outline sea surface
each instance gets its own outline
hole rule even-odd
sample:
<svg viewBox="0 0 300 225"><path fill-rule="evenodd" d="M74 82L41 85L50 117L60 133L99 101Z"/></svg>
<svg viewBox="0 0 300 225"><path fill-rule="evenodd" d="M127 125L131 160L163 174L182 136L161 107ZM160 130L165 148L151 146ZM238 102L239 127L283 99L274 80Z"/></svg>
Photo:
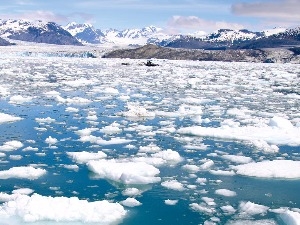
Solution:
<svg viewBox="0 0 300 225"><path fill-rule="evenodd" d="M206 224L300 224L300 172L292 171L300 167L289 166L291 162L300 163L300 66L291 64L269 64L156 60L158 67L145 67L142 60L116 59L95 59L48 57L0 57L0 113L13 116L15 120L5 120L0 123L0 219L0 224L109 224L135 225ZM69 199L76 197L74 201L85 200L89 203L106 200L121 207L127 213L120 215L112 209L110 218L88 221L93 212L80 205L74 209L74 216L63 216L64 209L52 216L53 206L48 208L46 197L59 200L61 196ZM258 162L277 162L284 161L275 169L276 163L268 168L271 174L263 171L257 175L241 173L236 166L252 163L255 169ZM35 195L42 196L37 207L26 211L30 200L20 200ZM85 157L99 152L98 158L93 161L100 167L106 162L107 167L95 169ZM25 171L24 167L36 169L32 174ZM75 158L73 152L86 152ZM16 172L12 172L11 168L21 168ZM43 169L43 173L39 174L37 169ZM83 213L82 217L75 217L79 213ZM121 217L115 221L113 215ZM45 209L41 214L39 209Z"/></svg>

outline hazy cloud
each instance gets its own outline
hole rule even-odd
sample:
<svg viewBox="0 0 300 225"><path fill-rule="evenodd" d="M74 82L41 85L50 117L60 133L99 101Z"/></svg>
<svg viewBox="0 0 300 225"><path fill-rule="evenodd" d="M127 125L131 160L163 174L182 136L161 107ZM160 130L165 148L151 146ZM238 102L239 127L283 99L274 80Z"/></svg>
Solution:
<svg viewBox="0 0 300 225"><path fill-rule="evenodd" d="M243 29L244 27L243 25L236 23L231 23L223 21L217 21L207 20L194 16L186 16L188 17L180 16L174 16L169 20L168 25L167 25L169 29L176 31L187 32L191 32L200 31L211 32L220 29L224 28L237 29Z"/></svg>
<svg viewBox="0 0 300 225"><path fill-rule="evenodd" d="M93 20L93 16L89 14L85 13L79 13L81 12L76 13L72 13L68 15L64 15L52 12L53 11L36 10L38 11L21 11L20 13L10 14L0 14L0 18L3 19L14 19L35 20L41 20L47 22L55 22L63 25L74 20L79 19L84 21L85 22L90 22Z"/></svg>
<svg viewBox="0 0 300 225"><path fill-rule="evenodd" d="M232 12L237 15L257 17L268 19L274 19L290 21L295 21L299 22L300 18L300 0L278 0L276 1L259 1L251 3L239 3L232 5Z"/></svg>

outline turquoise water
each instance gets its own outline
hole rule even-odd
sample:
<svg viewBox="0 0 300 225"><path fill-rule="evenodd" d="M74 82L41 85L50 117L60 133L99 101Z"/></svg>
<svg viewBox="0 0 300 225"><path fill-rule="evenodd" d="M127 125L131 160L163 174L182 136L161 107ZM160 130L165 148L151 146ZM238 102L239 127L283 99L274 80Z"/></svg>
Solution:
<svg viewBox="0 0 300 225"><path fill-rule="evenodd" d="M264 83L260 83L259 91L249 86L250 94L244 94L246 85L241 81L227 79L233 84L229 90L211 86L216 84L209 82L208 78L202 76L199 71L214 70L210 78L225 75L229 72L239 75L236 68L246 68L248 64L234 64L233 70L227 63L214 65L186 62L183 66L176 62L172 62L174 69L163 67L153 71L137 65L121 68L118 62L106 60L100 61L89 59L85 61L66 59L62 59L28 58L30 59L12 59L1 62L1 67L11 72L1 74L1 85L8 88L9 94L2 96L0 112L21 117L20 121L0 124L0 145L8 141L17 140L23 143L23 147L13 151L5 152L6 156L1 158L0 170L7 170L12 167L28 165L37 165L47 170L47 174L35 180L11 178L0 180L0 192L10 193L17 188L29 188L44 196L73 196L90 201L94 201L107 199L117 203L127 198L121 192L128 187L136 187L143 192L135 198L143 204L134 208L126 207L128 214L120 224L128 225L143 224L202 224L207 221L223 224L238 220L248 219L256 221L270 220L277 224L284 224L277 213L270 212L242 217L239 212L239 203L249 201L275 209L283 207L290 208L300 208L300 180L255 178L236 175L232 176L212 175L208 169L190 173L181 167L188 164L201 165L204 159L214 160L214 169L227 170L234 164L219 157L223 152L233 155L241 155L250 157L255 161L279 159L288 159L299 161L300 146L279 146L279 151L275 153L268 153L258 150L246 141L237 141L204 137L185 136L163 130L167 126L177 129L197 124L194 120L195 115L185 115L169 117L159 116L152 118L128 118L121 113L128 110L125 101L119 99L121 95L131 96L129 101L147 107L150 112L156 110L168 112L177 111L187 97L210 100L190 104L202 106L201 118L208 121L201 126L208 127L219 127L221 121L232 116L225 113L227 108L237 107L250 109L252 118L263 118L271 112L285 114L296 121L299 104L297 99L290 98L287 105L285 99L269 90L263 91ZM96 152L100 150L106 153L109 159L128 158L136 157L140 146L146 146L153 143L163 150L170 149L179 153L183 160L173 165L166 164L159 167L161 180L176 179L186 187L183 191L168 189L158 183L142 185L127 185L113 181L97 178L90 172L85 164L79 164L71 160L66 153L83 151ZM94 143L80 141L75 131L91 127L99 129L92 134L108 140L113 136L132 140L133 149L129 149L125 144L98 145ZM44 93L56 90L64 98L80 97L92 100L86 104L58 102L54 97L49 97ZM203 203L202 196L214 199L213 213L197 212L191 208L190 203ZM104 134L98 130L114 122L121 124L122 132L114 134ZM32 96L32 100L22 103L9 103L10 97L15 95ZM67 85L66 81L73 81L80 78L86 78L94 82L78 86ZM191 74L200 78L201 87L192 89L189 84ZM216 189L226 189L236 192L236 196L230 197L215 194ZM151 126L152 134L129 129L138 125ZM238 211L228 216L220 207L230 205ZM54 118L55 122L40 124L35 118ZM50 135L59 141L52 146L44 142ZM112 87L118 90L118 94L100 92L107 87ZM257 68L251 64L252 69L257 73L267 70L266 66L261 65ZM206 147L201 150L187 149L186 144ZM87 114L92 111L97 117L96 121L87 120ZM166 205L164 199L178 200L177 205ZM63 165L76 165L80 166L78 170L66 169ZM196 178L206 178L207 182L203 186L196 182ZM274 65L272 69L278 71L286 71L282 65ZM66 112L67 107L76 107L79 112ZM23 151L28 146L39 149L36 151ZM181 78L176 81L171 81L170 75ZM56 78L53 80L47 78L54 73ZM11 155L21 156L14 161ZM180 138L190 138L188 142ZM241 119L241 124L246 122ZM217 85L223 85L222 81Z"/></svg>

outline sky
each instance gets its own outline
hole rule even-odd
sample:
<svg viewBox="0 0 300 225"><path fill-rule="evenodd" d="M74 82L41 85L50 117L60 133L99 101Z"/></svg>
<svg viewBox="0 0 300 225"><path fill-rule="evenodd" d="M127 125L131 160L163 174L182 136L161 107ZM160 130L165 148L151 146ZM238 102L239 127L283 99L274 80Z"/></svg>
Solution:
<svg viewBox="0 0 300 225"><path fill-rule="evenodd" d="M233 0L130 0L0 0L0 19L17 19L38 20L55 22L63 26L70 22L85 23L90 23L96 28L105 30L111 28L119 30L137 28L142 28L151 25L162 28L171 33L177 33L212 32L222 28L237 29L248 29L254 31L259 31L276 27L291 27L300 26L300 0L243 0L241 1Z"/></svg>

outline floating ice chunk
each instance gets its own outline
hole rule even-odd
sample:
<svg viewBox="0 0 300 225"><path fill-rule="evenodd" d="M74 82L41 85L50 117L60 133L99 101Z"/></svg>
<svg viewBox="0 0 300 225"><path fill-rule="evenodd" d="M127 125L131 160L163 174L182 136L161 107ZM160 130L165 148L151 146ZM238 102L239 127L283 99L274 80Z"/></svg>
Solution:
<svg viewBox="0 0 300 225"><path fill-rule="evenodd" d="M221 158L225 159L232 162L239 164L243 164L250 163L252 160L252 158L244 156L234 155L222 155Z"/></svg>
<svg viewBox="0 0 300 225"><path fill-rule="evenodd" d="M179 155L179 153L170 149L166 149L168 150L161 151L153 154L151 156L155 158L162 158L162 159L167 161L168 163L175 164L180 162L184 159Z"/></svg>
<svg viewBox="0 0 300 225"><path fill-rule="evenodd" d="M173 200L167 199L164 201L166 205L176 205L178 202L178 200Z"/></svg>
<svg viewBox="0 0 300 225"><path fill-rule="evenodd" d="M21 160L23 157L24 156L18 155L11 155L8 157L12 160Z"/></svg>
<svg viewBox="0 0 300 225"><path fill-rule="evenodd" d="M27 102L31 102L32 101L32 97L24 97L20 95L18 95L10 97L10 99L9 103L12 104L22 104Z"/></svg>
<svg viewBox="0 0 300 225"><path fill-rule="evenodd" d="M199 171L200 169L198 166L194 165L186 165L182 166L182 169L186 170L191 173L195 173Z"/></svg>
<svg viewBox="0 0 300 225"><path fill-rule="evenodd" d="M255 140L251 141L252 144L259 149L267 153L275 153L279 151L279 150L278 146L274 145L271 145L266 142L267 141L261 140Z"/></svg>
<svg viewBox="0 0 300 225"><path fill-rule="evenodd" d="M125 189L123 192L122 190L122 195L127 196L133 196L140 195L141 193L141 191L139 189L135 188L129 188Z"/></svg>
<svg viewBox="0 0 300 225"><path fill-rule="evenodd" d="M111 124L111 125L103 127L104 128L100 129L100 132L104 133L108 135L120 133L123 130L118 127L121 125L115 122Z"/></svg>
<svg viewBox="0 0 300 225"><path fill-rule="evenodd" d="M252 202L248 201L249 202L241 202L239 206L239 211L241 214L254 215L260 214L262 215L266 214L269 208L269 207L262 205L256 204Z"/></svg>
<svg viewBox="0 0 300 225"><path fill-rule="evenodd" d="M198 183L201 185L206 185L207 179L208 178L197 178L196 181Z"/></svg>
<svg viewBox="0 0 300 225"><path fill-rule="evenodd" d="M134 207L142 205L143 204L134 198L127 198L126 200L119 202L123 205L129 207Z"/></svg>
<svg viewBox="0 0 300 225"><path fill-rule="evenodd" d="M89 152L83 151L81 152L67 152L67 154L71 159L77 163L82 164L86 163L92 160L96 160L106 158L107 156L104 152L100 151L96 152Z"/></svg>
<svg viewBox="0 0 300 225"><path fill-rule="evenodd" d="M147 109L141 106L130 104L127 105L127 106L129 110L125 112L123 112L123 116L128 117L155 117L155 113L153 112L148 111Z"/></svg>
<svg viewBox="0 0 300 225"><path fill-rule="evenodd" d="M217 204L215 203L213 198L205 197L200 198L208 205L210 206L214 206Z"/></svg>
<svg viewBox="0 0 300 225"><path fill-rule="evenodd" d="M20 189L13 190L12 193L15 194L29 195L33 193L35 191L29 188L18 188Z"/></svg>
<svg viewBox="0 0 300 225"><path fill-rule="evenodd" d="M108 87L103 90L102 91L103 93L108 94L114 95L118 95L119 93L118 89L110 87Z"/></svg>
<svg viewBox="0 0 300 225"><path fill-rule="evenodd" d="M38 151L38 148L33 147L29 146L21 150L24 151Z"/></svg>
<svg viewBox="0 0 300 225"><path fill-rule="evenodd" d="M45 139L45 143L49 144L50 145L54 145L59 141L57 139L50 136L49 137Z"/></svg>
<svg viewBox="0 0 300 225"><path fill-rule="evenodd" d="M266 124L254 126L248 126L232 127L228 126L214 127L206 127L196 126L181 128L176 131L180 134L192 135L204 137L221 138L221 139L238 140L250 141L257 140L265 140L268 144L281 145L300 146L300 128L288 125L289 123L285 121L286 123L274 126L269 126Z"/></svg>
<svg viewBox="0 0 300 225"><path fill-rule="evenodd" d="M240 224L247 225L279 225L273 220L269 220L265 219L267 220L241 220L229 221L229 222L225 224L228 225L242 225Z"/></svg>
<svg viewBox="0 0 300 225"><path fill-rule="evenodd" d="M233 128L241 126L240 125L240 123L235 121L231 119L226 119L220 123L222 127L227 127L225 126L231 127Z"/></svg>
<svg viewBox="0 0 300 225"><path fill-rule="evenodd" d="M98 136L95 143L101 145L111 145L122 144L126 144L132 142L132 140L116 137L117 138L112 138L109 140L105 140L99 137Z"/></svg>
<svg viewBox="0 0 300 225"><path fill-rule="evenodd" d="M97 115L89 115L85 118L88 120L93 121L97 121L98 119Z"/></svg>
<svg viewBox="0 0 300 225"><path fill-rule="evenodd" d="M181 183L176 180L167 180L169 181L165 181L161 183L162 186L169 189L180 191L184 191L185 189L182 183Z"/></svg>
<svg viewBox="0 0 300 225"><path fill-rule="evenodd" d="M232 176L236 174L233 170L229 171L221 170L209 170L210 173L214 175L228 176Z"/></svg>
<svg viewBox="0 0 300 225"><path fill-rule="evenodd" d="M161 151L160 147L159 147L156 145L152 143L146 146L140 146L139 148L139 152L142 153L156 153Z"/></svg>
<svg viewBox="0 0 300 225"><path fill-rule="evenodd" d="M79 109L72 107L68 107L64 110L67 112L72 112L76 113L79 112Z"/></svg>
<svg viewBox="0 0 300 225"><path fill-rule="evenodd" d="M0 113L0 124L2 123L13 122L18 121L23 119L20 117L13 116L8 114L2 113Z"/></svg>
<svg viewBox="0 0 300 225"><path fill-rule="evenodd" d="M228 197L232 197L236 196L236 192L226 189L217 189L216 191L215 189L215 194L216 194Z"/></svg>
<svg viewBox="0 0 300 225"><path fill-rule="evenodd" d="M10 91L9 93L8 88L1 86L0 87L0 95L2 96L6 96L10 94Z"/></svg>
<svg viewBox="0 0 300 225"><path fill-rule="evenodd" d="M39 123L52 123L56 121L56 120L49 117L45 118L36 118L35 121Z"/></svg>
<svg viewBox="0 0 300 225"><path fill-rule="evenodd" d="M69 170L71 170L78 171L79 169L80 168L76 165L63 165L63 167Z"/></svg>
<svg viewBox="0 0 300 225"><path fill-rule="evenodd" d="M1 146L0 147L0 151L13 151L23 147L23 145L20 141L12 140L14 141L10 141L6 142Z"/></svg>
<svg viewBox="0 0 300 225"><path fill-rule="evenodd" d="M209 169L210 168L214 165L214 162L211 160L207 160L206 162L201 165L200 164L200 169L205 170Z"/></svg>
<svg viewBox="0 0 300 225"><path fill-rule="evenodd" d="M293 127L292 123L288 120L284 118L276 116L273 116L275 117L271 118L268 125L271 127L274 127L282 129L286 129L288 130L293 128Z"/></svg>
<svg viewBox="0 0 300 225"><path fill-rule="evenodd" d="M0 208L1 211L0 218L2 220L14 219L21 220L20 224L27 223L50 221L55 222L65 222L98 223L102 225L118 223L126 214L126 212L123 207L118 203L112 203L105 200L101 201L89 202L85 200L80 200L76 197L66 198L68 197L47 197L36 194L31 195L33 196L20 195L15 199L3 204Z"/></svg>
<svg viewBox="0 0 300 225"><path fill-rule="evenodd" d="M72 80L64 81L63 84L73 87L81 87L91 85L95 83L95 80L89 80L85 78L80 78L76 80Z"/></svg>
<svg viewBox="0 0 300 225"><path fill-rule="evenodd" d="M76 134L80 136L87 136L91 135L91 133L98 130L98 128L86 128L79 130L75 131Z"/></svg>
<svg viewBox="0 0 300 225"><path fill-rule="evenodd" d="M266 178L296 179L300 179L300 161L284 160L272 160L274 161L269 161L255 162L241 165L233 166L232 165L232 169L236 170L236 173L241 175L248 176Z"/></svg>
<svg viewBox="0 0 300 225"><path fill-rule="evenodd" d="M161 172L157 168L144 162L120 162L112 159L110 160L89 161L87 164L88 169L96 174L101 178L107 179L126 184L142 184L155 183L160 182L161 178L156 176Z"/></svg>
<svg viewBox="0 0 300 225"><path fill-rule="evenodd" d="M198 106L186 105L185 104L180 106L179 107L177 111L168 112L162 111L157 111L154 113L158 116L167 117L179 117L194 116L201 115L202 113L202 106Z"/></svg>
<svg viewBox="0 0 300 225"><path fill-rule="evenodd" d="M18 178L23 179L27 179L32 180L37 179L42 176L46 174L46 170L45 169L35 168L31 166L24 167L26 166L23 166L19 167L13 167L8 170L4 170L0 171L0 179Z"/></svg>
<svg viewBox="0 0 300 225"><path fill-rule="evenodd" d="M230 214L228 215L233 214L237 211L230 205L224 205L226 206L222 206L220 207L222 211L226 214Z"/></svg>
<svg viewBox="0 0 300 225"><path fill-rule="evenodd" d="M210 215L214 214L216 210L214 209L216 208L210 207L204 204L192 203L189 205L191 208L191 209L197 212L198 212Z"/></svg>
<svg viewBox="0 0 300 225"><path fill-rule="evenodd" d="M81 105L90 104L92 101L88 99L80 97L66 98L64 98L60 96L56 96L56 100L61 103L70 104L74 104Z"/></svg>
<svg viewBox="0 0 300 225"><path fill-rule="evenodd" d="M56 91L51 91L44 93L44 95L50 98L52 98L60 95L60 93Z"/></svg>
<svg viewBox="0 0 300 225"><path fill-rule="evenodd" d="M284 222L289 225L300 225L300 213L298 212L296 212L288 210L285 212L280 214L280 217L283 221Z"/></svg>

